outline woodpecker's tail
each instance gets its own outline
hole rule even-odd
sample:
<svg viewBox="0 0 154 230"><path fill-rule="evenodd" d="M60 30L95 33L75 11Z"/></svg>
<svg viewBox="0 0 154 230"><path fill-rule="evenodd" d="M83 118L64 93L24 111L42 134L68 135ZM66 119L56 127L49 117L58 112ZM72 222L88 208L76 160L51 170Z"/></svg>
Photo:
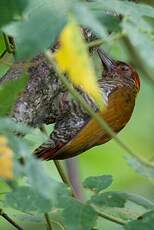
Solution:
<svg viewBox="0 0 154 230"><path fill-rule="evenodd" d="M65 144L63 143L59 143L58 145L54 145L53 147L53 143L51 143L50 139L48 142L43 144L36 149L33 153L37 158L40 158L44 160L49 160L54 159L54 158L57 154L59 149L60 150Z"/></svg>

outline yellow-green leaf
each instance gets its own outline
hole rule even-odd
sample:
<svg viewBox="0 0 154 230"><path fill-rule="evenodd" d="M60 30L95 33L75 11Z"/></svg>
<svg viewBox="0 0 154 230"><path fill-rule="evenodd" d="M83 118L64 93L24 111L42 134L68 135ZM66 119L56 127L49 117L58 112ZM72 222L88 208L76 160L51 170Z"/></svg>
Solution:
<svg viewBox="0 0 154 230"><path fill-rule="evenodd" d="M103 106L103 99L101 95L99 86L98 86L95 73L90 57L89 57L87 48L83 38L82 38L80 29L75 20L72 16L68 23L65 27L60 36L59 40L60 44L60 48L56 51L54 56L57 64L61 71L68 74L68 76L74 85L80 87L94 99L99 106Z"/></svg>
<svg viewBox="0 0 154 230"><path fill-rule="evenodd" d="M13 155L12 151L9 147L7 143L7 139L3 136L0 136L0 177L7 179L12 179L13 177L13 164L12 155Z"/></svg>

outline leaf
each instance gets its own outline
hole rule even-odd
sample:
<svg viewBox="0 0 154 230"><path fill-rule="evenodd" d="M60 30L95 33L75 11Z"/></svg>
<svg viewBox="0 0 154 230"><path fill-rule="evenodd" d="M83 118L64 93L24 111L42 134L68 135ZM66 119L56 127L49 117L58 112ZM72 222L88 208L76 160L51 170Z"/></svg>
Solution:
<svg viewBox="0 0 154 230"><path fill-rule="evenodd" d="M7 139L3 136L1 134L0 139L0 177L2 177L6 179L12 179L13 177L13 161L12 156L13 158L13 154L12 150L9 147L7 143Z"/></svg>
<svg viewBox="0 0 154 230"><path fill-rule="evenodd" d="M124 20L122 24L123 29L126 34L127 34L129 39L132 44L144 61L144 63L148 64L149 66L153 68L154 58L154 51L153 53L154 47L154 42L151 37L150 34L146 33L142 31L135 25L131 21L127 20Z"/></svg>
<svg viewBox="0 0 154 230"><path fill-rule="evenodd" d="M50 46L53 46L56 40L58 35L66 23L67 17L66 18L69 2L65 0L30 0L27 8L22 19L17 22L13 22L9 25L4 28L4 32L14 37L16 44L16 59L22 58L23 59L31 57L46 49Z"/></svg>
<svg viewBox="0 0 154 230"><path fill-rule="evenodd" d="M130 221L128 224L124 225L124 228L127 230L152 230L154 225L153 226L154 220L154 210L151 211L146 213L142 216L141 216L136 220Z"/></svg>
<svg viewBox="0 0 154 230"><path fill-rule="evenodd" d="M153 165L148 162L146 162L143 160L135 158L135 157L130 156L125 158L127 159L129 165L137 172L141 175L146 177L154 179L154 165Z"/></svg>
<svg viewBox="0 0 154 230"><path fill-rule="evenodd" d="M78 201L77 200L70 197L69 199L68 197L64 199L60 199L61 204L59 208L63 208L62 215L62 216L64 220L64 224L67 230L91 230L94 225L95 225L97 216L93 208L92 208L88 205L83 204Z"/></svg>
<svg viewBox="0 0 154 230"><path fill-rule="evenodd" d="M60 48L56 51L54 56L58 66L64 73L66 72L71 80L75 86L80 87L91 96L95 99L98 104L102 106L103 102L102 96L101 95L100 90L97 84L96 77L90 58L89 58L87 49L85 44L81 36L81 33L79 28L74 18L72 17L71 17L68 24L66 26L62 32L59 39L60 43Z"/></svg>
<svg viewBox="0 0 154 230"><path fill-rule="evenodd" d="M103 193L92 196L90 200L87 202L92 203L99 206L116 207L124 207L125 203L128 201L130 201L134 203L147 209L153 209L154 207L154 203L151 201L147 199L140 195L134 193L124 192L115 192L113 191L109 192L103 192Z"/></svg>
<svg viewBox="0 0 154 230"><path fill-rule="evenodd" d="M22 18L22 14L27 5L28 0L1 0L0 13L0 27L4 25L9 23L10 21L20 19L18 18Z"/></svg>
<svg viewBox="0 0 154 230"><path fill-rule="evenodd" d="M132 15L154 17L154 9L153 7L146 4L137 4L133 2L124 1L118 0L107 0L109 1L103 0L95 0L95 2L88 3L89 7L94 10L97 11L101 12L102 11L109 13L107 14L111 13L115 15L115 13L122 15L128 16Z"/></svg>
<svg viewBox="0 0 154 230"><path fill-rule="evenodd" d="M109 187L112 183L112 176L110 175L101 175L103 176L90 177L86 178L84 182L83 181L83 185L86 189L87 188L95 192L99 192Z"/></svg>
<svg viewBox="0 0 154 230"><path fill-rule="evenodd" d="M5 46L4 38L3 35L0 35L0 57L4 51L6 47Z"/></svg>
<svg viewBox="0 0 154 230"><path fill-rule="evenodd" d="M0 85L0 116L4 116L9 114L19 95L23 90L28 80L28 77L26 75L21 78L17 80L14 80L3 83L5 84Z"/></svg>
<svg viewBox="0 0 154 230"><path fill-rule="evenodd" d="M47 173L40 160L36 159L32 156L30 156L27 160L25 170L25 174L26 174L28 178L28 182L31 186L34 191L41 194L41 195L47 199L52 199L53 206L56 206L58 201L58 197L60 196L64 197L70 195L70 194L65 184L61 183L58 182L52 179Z"/></svg>
<svg viewBox="0 0 154 230"><path fill-rule="evenodd" d="M104 206L107 207L116 207L123 208L125 205L126 201L126 197L125 197L120 194L116 192L104 192L106 193L97 194L91 197L91 198L88 202L100 207Z"/></svg>
<svg viewBox="0 0 154 230"><path fill-rule="evenodd" d="M33 130L31 127L29 127L22 123L18 123L13 120L14 119L6 118L0 118L0 132L10 133L14 134L15 133L19 133L24 135L28 133Z"/></svg>
<svg viewBox="0 0 154 230"><path fill-rule="evenodd" d="M39 224L41 223L44 224L44 216L40 216L40 214L38 217L37 212L35 216L35 214L31 215L33 214L21 213L18 215L16 215L17 219L22 222L34 223Z"/></svg>
<svg viewBox="0 0 154 230"><path fill-rule="evenodd" d="M90 28L94 33L100 37L104 38L107 37L107 32L106 27L101 24L97 19L93 13L94 12L91 12L89 8L84 5L80 3L79 5L79 3L77 4L76 4L74 8L74 12L78 21L82 26Z"/></svg>
<svg viewBox="0 0 154 230"><path fill-rule="evenodd" d="M113 32L117 32L121 31L120 24L120 20L116 17L112 15L103 14L101 13L102 14L98 16L98 21L99 19L100 23L106 27L109 33Z"/></svg>
<svg viewBox="0 0 154 230"><path fill-rule="evenodd" d="M128 201L130 201L134 203L147 209L153 209L154 207L154 203L146 198L145 198L142 196L134 193L126 192L115 192L113 193L117 193L119 196Z"/></svg>
<svg viewBox="0 0 154 230"><path fill-rule="evenodd" d="M1 48L4 49L0 52L2 52L0 55L3 55L1 56L0 57L0 79L4 76L11 67L11 65L13 61L13 55L6 52L6 48L4 41L3 39L2 43L0 40L0 45L2 44ZM5 51L6 53L4 54ZM2 85L2 82L1 83Z"/></svg>
<svg viewBox="0 0 154 230"><path fill-rule="evenodd" d="M46 199L37 192L33 192L35 191L30 187L23 186L16 189L6 195L6 204L11 207L18 210L25 212L34 212L41 213L50 211L52 206L51 200L47 199Z"/></svg>

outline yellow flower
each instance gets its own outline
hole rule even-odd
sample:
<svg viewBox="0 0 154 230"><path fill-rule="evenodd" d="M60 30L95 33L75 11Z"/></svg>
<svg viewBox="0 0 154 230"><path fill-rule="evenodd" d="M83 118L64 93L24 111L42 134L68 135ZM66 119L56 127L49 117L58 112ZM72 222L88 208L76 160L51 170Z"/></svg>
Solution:
<svg viewBox="0 0 154 230"><path fill-rule="evenodd" d="M7 179L12 179L13 177L13 162L12 157L13 153L12 151L7 144L7 140L4 136L0 136L0 177Z"/></svg>
<svg viewBox="0 0 154 230"><path fill-rule="evenodd" d="M102 106L103 104L103 99L101 95L99 86L98 86L95 73L90 57L89 57L87 48L85 43L81 35L81 31L74 18L71 17L68 23L62 32L59 39L60 44L60 48L56 51L54 56L57 64L61 71L68 74L68 76L74 85L78 87L79 86L95 100L97 104Z"/></svg>

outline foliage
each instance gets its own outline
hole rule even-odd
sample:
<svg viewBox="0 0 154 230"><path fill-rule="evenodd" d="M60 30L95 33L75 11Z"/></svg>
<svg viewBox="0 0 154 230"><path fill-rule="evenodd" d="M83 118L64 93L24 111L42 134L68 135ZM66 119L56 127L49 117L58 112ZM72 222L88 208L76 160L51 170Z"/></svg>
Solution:
<svg viewBox="0 0 154 230"><path fill-rule="evenodd" d="M43 215L49 217L48 229L52 224L52 229L83 230L98 229L98 221L100 217L120 225L125 229L130 230L142 229L153 229L154 210L154 206L153 202L137 194L126 192L112 191L110 187L112 183L112 175L107 175L95 176L87 178L83 183L83 189L86 194L86 189L90 190L90 194L87 200L83 202L73 197L69 186L55 180L50 176L44 163L34 157L31 152L31 147L27 139L21 137L27 134L31 134L35 130L23 124L18 124L8 117L18 96L23 90L28 80L27 76L24 75L21 79L8 82L0 86L0 176L7 186L7 190L6 194L1 194L2 198L2 206L7 209L18 210L20 214L16 220L19 221L24 212L24 218L25 222L36 222L36 219L45 226ZM54 45L59 35L60 41L66 43L59 49L67 51L63 53L57 59L62 69L67 72L71 71L73 82L77 81L77 85L83 86L83 75L79 79L75 76L83 71L84 76L86 72L93 74L91 78L85 80L89 80L89 85L83 88L92 95L97 88L94 70L86 50L86 44L82 41L79 29L78 24L91 29L100 39L96 41L109 45L115 40L120 40L130 52L130 55L137 57L138 61L134 60L134 64L142 70L153 85L154 79L149 70L154 70L153 66L154 60L154 31L153 26L154 10L154 6L141 3L137 4L129 1L111 0L80 1L54 0L23 0L5 1L3 0L0 9L0 31L1 35L0 44L0 53L2 61L5 54L5 50L9 45L3 38L2 33L13 37L15 41L16 47L15 56L16 60L21 60L30 58ZM154 166L149 162L143 160L137 155L128 157L129 164L141 175L153 179ZM75 34L76 39L79 40L80 51L77 49L78 41L74 42L72 37L63 36L67 29L70 35ZM75 51L69 58L68 49L64 49L69 42ZM72 74L73 62L78 62L78 71ZM1 78L10 65L3 66L4 70L0 64ZM75 25L70 25L70 14L75 19ZM61 61L64 56L66 56L65 63ZM0 215L6 217L0 209Z"/></svg>

